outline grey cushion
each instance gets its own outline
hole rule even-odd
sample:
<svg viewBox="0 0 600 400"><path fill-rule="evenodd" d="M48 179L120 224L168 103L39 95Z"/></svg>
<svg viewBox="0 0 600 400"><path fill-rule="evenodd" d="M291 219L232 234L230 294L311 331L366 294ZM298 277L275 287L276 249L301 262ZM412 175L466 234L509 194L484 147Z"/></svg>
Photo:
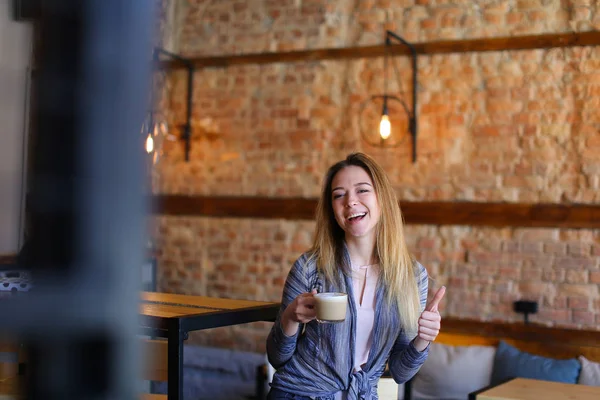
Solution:
<svg viewBox="0 0 600 400"><path fill-rule="evenodd" d="M256 368L265 363L264 354L239 351L203 346L185 344L184 349L184 369L183 373L184 385L183 389L184 399L205 400L246 400L256 395ZM157 382L153 387L156 392L166 394L167 388L167 382Z"/></svg>
<svg viewBox="0 0 600 400"><path fill-rule="evenodd" d="M578 381L579 384L591 386L600 386L600 363L593 362L587 359L583 356L579 356L578 359L582 366Z"/></svg>
<svg viewBox="0 0 600 400"><path fill-rule="evenodd" d="M414 378L412 386L412 399L466 399L469 393L490 385L494 358L496 349L492 346L453 346L431 343L428 358Z"/></svg>

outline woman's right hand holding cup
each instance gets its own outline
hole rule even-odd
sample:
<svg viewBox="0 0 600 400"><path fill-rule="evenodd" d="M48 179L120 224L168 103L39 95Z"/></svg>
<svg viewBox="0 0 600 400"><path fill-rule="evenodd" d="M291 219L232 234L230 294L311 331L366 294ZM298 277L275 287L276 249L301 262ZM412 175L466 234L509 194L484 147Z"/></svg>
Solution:
<svg viewBox="0 0 600 400"><path fill-rule="evenodd" d="M296 334L300 323L307 323L316 318L315 300L313 296L317 292L314 288L311 292L303 293L297 296L286 308L283 313L281 321L284 332L287 336L292 336Z"/></svg>

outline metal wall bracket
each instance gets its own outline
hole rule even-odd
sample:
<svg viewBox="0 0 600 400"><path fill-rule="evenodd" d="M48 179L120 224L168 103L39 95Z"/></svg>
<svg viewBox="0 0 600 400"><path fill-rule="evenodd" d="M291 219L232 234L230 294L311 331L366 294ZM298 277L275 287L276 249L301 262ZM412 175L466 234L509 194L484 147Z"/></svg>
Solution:
<svg viewBox="0 0 600 400"><path fill-rule="evenodd" d="M189 155L191 147L191 122L193 94L193 83L195 68L193 62L189 59L157 47L154 50L154 57L155 63L158 63L160 55L164 55L183 64L186 68L188 73L187 80L186 114L186 120L181 137L184 142L185 158L185 162L189 161Z"/></svg>

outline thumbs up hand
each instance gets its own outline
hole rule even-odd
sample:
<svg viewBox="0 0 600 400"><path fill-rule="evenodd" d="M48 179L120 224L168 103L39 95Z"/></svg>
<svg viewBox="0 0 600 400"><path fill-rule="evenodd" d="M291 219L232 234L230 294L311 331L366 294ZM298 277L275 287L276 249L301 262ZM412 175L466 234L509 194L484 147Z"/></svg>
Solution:
<svg viewBox="0 0 600 400"><path fill-rule="evenodd" d="M446 289L443 285L436 293L432 300L427 305L420 317L418 323L418 332L417 336L414 340L414 346L418 351L422 351L426 349L430 342L434 341L439 333L441 322L441 317L439 313L438 308L440 302L444 296Z"/></svg>

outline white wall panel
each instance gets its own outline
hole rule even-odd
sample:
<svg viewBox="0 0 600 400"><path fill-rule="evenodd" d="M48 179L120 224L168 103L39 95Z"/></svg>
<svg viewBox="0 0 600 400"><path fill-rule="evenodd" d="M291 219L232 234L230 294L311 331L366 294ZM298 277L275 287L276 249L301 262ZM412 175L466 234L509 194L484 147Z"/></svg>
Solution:
<svg viewBox="0 0 600 400"><path fill-rule="evenodd" d="M32 29L31 23L25 22L17 22L12 19L12 0L0 0L0 254L13 254L18 252L21 244L21 225L23 204L26 128L26 102L28 89L29 63L31 51Z"/></svg>

